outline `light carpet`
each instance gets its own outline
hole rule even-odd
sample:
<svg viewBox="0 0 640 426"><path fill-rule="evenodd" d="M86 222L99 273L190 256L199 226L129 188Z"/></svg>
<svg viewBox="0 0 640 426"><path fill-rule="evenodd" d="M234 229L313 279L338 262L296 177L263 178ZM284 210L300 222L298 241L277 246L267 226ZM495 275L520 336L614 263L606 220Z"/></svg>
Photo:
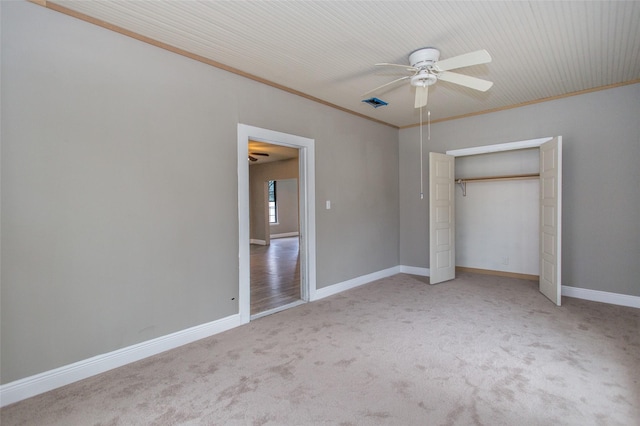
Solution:
<svg viewBox="0 0 640 426"><path fill-rule="evenodd" d="M562 307L557 307L538 292L536 282L464 273L453 281L430 287L426 278L401 274L251 322L246 325L64 387L3 408L0 412L2 426L19 425L302 425L640 425L640 310L564 297Z"/></svg>

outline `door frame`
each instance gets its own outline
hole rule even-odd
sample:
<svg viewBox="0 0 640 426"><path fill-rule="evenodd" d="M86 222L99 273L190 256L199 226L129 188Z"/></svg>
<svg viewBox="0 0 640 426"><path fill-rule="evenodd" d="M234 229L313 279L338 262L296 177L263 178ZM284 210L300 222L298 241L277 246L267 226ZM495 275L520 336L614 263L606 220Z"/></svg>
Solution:
<svg viewBox="0 0 640 426"><path fill-rule="evenodd" d="M531 148L539 148L542 144L552 140L554 137L545 137L542 138L520 141L505 143L482 146L467 148L446 151L445 153L454 157L458 157L507 151Z"/></svg>
<svg viewBox="0 0 640 426"><path fill-rule="evenodd" d="M291 147L299 150L299 202L300 210L299 215L301 300L306 301L313 300L316 290L316 248L315 199L315 140L304 137L238 123L237 132L237 153L238 191L239 283L238 302L240 318L242 325L251 321L250 304L250 229L249 206L249 167L247 159L249 139L265 142L270 144Z"/></svg>

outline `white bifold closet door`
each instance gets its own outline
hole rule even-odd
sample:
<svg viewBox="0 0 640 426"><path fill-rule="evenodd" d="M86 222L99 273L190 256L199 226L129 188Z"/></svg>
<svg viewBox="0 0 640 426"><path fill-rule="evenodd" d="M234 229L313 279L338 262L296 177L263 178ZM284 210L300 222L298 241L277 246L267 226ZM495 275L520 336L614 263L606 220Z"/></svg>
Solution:
<svg viewBox="0 0 640 426"><path fill-rule="evenodd" d="M561 306L561 187L562 175L561 171L562 157L562 142L561 137L554 137L551 141L544 143L540 146L540 245L539 290L556 305Z"/></svg>
<svg viewBox="0 0 640 426"><path fill-rule="evenodd" d="M430 152L429 157L429 221L430 243L430 284L435 284L455 278L455 190L454 175L455 157L443 154Z"/></svg>
<svg viewBox="0 0 640 426"><path fill-rule="evenodd" d="M518 148L493 149L497 146L490 146L486 152L497 152L505 150L530 148L538 146L540 151L540 220L539 285L539 291L556 304L561 306L561 219L562 205L561 200L562 170L562 137L558 136L544 143L524 144ZM455 180L454 176L455 156L430 152L429 157L429 208L430 256L430 283L435 284L455 278Z"/></svg>

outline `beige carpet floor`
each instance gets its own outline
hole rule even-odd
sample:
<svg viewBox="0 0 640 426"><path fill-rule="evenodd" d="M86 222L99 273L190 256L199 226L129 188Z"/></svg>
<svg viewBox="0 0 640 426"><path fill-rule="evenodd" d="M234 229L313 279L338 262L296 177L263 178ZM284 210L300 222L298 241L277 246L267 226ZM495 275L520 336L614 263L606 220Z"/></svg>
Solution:
<svg viewBox="0 0 640 426"><path fill-rule="evenodd" d="M559 309L538 292L535 282L465 273L452 282L430 286L425 278L401 274L327 298L266 317L237 328L6 407L0 411L2 425L313 425L640 425L640 310L568 298Z"/></svg>

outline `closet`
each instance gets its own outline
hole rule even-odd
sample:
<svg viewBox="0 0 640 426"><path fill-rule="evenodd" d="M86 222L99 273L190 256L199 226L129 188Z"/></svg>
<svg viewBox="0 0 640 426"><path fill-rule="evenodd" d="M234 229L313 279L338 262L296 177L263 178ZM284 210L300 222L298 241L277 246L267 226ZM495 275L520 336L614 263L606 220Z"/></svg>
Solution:
<svg viewBox="0 0 640 426"><path fill-rule="evenodd" d="M539 275L540 291L557 305L561 304L561 152L562 142L560 136L449 151L445 154L429 153L429 176L430 282L434 284L455 278L456 256L456 192L461 209L457 215L460 225L458 240L460 248L458 257L463 266L478 265L483 269L501 270L509 265L526 274ZM492 182L501 182L495 185L492 193ZM531 264L536 258L538 265ZM500 227L500 234L494 231Z"/></svg>

